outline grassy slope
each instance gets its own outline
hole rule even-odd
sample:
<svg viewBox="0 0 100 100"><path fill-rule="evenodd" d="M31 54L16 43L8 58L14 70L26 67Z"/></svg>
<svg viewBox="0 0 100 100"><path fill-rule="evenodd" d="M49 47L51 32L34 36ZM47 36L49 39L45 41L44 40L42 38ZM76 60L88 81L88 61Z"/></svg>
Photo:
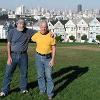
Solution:
<svg viewBox="0 0 100 100"><path fill-rule="evenodd" d="M82 46L80 50L80 44L68 44L64 43L62 44L58 44L57 46L56 65L54 66L54 70L53 74L55 86L55 96L54 100L96 100L94 99L99 100L100 96L100 85L99 87L100 81L100 47L99 47L96 45L89 44L81 45ZM37 85L36 76L36 71L34 61L34 57L33 52L35 51L33 47L33 44L30 44L29 49L29 71L28 75L29 79L29 93L25 95L22 95L19 91L19 71L18 67L14 74L13 80L11 86L11 91L9 95L2 100L14 100L15 98L19 100L42 100L47 99L47 97L46 95L42 96L38 93L39 91ZM7 57L6 53L6 49L5 44L0 44L0 88L2 85L2 83L4 72ZM91 49L82 49L82 47L89 48L91 47ZM77 46L77 48L72 48L75 46ZM98 49L97 51L95 50Z"/></svg>

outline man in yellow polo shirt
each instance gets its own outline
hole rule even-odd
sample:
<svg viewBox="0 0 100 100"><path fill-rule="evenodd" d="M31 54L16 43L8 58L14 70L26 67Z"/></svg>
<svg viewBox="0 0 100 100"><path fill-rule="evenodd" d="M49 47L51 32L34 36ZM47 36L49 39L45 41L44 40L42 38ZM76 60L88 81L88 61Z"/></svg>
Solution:
<svg viewBox="0 0 100 100"><path fill-rule="evenodd" d="M48 30L48 25L46 21L41 21L40 24L40 31L38 32L34 35L33 35L31 39L32 39L32 41L36 42L36 65L38 77L38 84L41 95L42 94L46 92L47 92L48 98L49 100L52 99L53 95L54 95L53 91L54 87L54 84L52 78L52 68L54 64L55 54L56 49L55 44L56 44L55 42L55 38L51 37L50 32ZM46 86L46 82L47 80L47 84ZM46 81L45 79L46 77Z"/></svg>

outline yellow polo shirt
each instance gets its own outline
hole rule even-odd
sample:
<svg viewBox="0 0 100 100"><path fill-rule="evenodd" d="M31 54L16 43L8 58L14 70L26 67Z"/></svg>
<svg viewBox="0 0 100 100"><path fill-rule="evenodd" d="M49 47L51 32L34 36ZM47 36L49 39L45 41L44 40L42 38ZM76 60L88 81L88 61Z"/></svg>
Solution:
<svg viewBox="0 0 100 100"><path fill-rule="evenodd" d="M51 34L49 33L45 35L43 35L39 32L38 32L34 34L31 39L32 39L32 41L36 42L37 46L36 47L36 51L39 53L43 54L47 54L51 53L52 49L52 45L53 45L57 44L55 42L55 38L53 38L49 35Z"/></svg>

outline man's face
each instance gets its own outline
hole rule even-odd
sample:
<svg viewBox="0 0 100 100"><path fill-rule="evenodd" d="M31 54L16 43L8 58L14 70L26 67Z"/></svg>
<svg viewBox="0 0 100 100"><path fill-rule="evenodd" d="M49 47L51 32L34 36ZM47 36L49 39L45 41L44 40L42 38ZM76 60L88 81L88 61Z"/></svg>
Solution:
<svg viewBox="0 0 100 100"><path fill-rule="evenodd" d="M43 34L45 34L48 30L47 24L45 23L41 23L40 26L40 32Z"/></svg>
<svg viewBox="0 0 100 100"><path fill-rule="evenodd" d="M17 25L17 29L20 31L23 31L25 27L25 25L24 21L18 21Z"/></svg>

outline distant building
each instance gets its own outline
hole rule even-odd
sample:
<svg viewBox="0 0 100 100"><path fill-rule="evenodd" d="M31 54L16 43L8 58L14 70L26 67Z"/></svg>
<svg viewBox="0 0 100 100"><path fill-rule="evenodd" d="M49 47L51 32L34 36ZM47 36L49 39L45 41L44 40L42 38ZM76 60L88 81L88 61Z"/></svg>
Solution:
<svg viewBox="0 0 100 100"><path fill-rule="evenodd" d="M25 6L21 5L22 6L18 6L16 9L15 14L18 15L24 15L25 13Z"/></svg>
<svg viewBox="0 0 100 100"><path fill-rule="evenodd" d="M14 28L14 22L9 22L4 20L0 20L0 39L7 39L7 35L9 30Z"/></svg>
<svg viewBox="0 0 100 100"><path fill-rule="evenodd" d="M77 7L77 12L82 12L82 5L80 3Z"/></svg>

